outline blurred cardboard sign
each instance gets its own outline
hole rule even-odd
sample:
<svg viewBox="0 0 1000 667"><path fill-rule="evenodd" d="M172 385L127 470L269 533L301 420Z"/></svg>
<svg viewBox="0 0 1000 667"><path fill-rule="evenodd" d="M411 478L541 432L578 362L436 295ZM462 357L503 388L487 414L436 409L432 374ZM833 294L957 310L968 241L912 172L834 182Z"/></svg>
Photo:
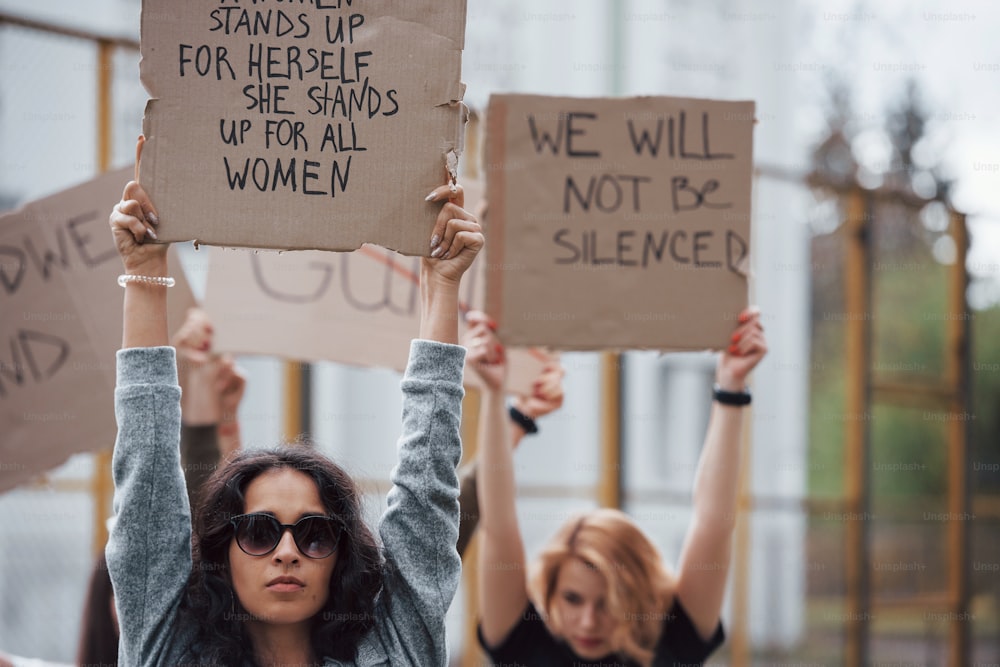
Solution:
<svg viewBox="0 0 1000 667"><path fill-rule="evenodd" d="M261 248L352 250L371 242L412 255L425 254L437 207L423 200L432 189L445 182L446 160L457 165L465 115L461 67L466 11L465 0L410 0L406 2L333 0L289 3L207 3L196 0L143 0L141 27L141 79L150 95L143 126L147 140L143 154L141 179L161 218L160 239L167 241L194 240L207 244Z"/></svg>
<svg viewBox="0 0 1000 667"><path fill-rule="evenodd" d="M498 321L502 338L512 345L544 345L567 350L618 348L698 349L726 347L737 316L747 302L751 200L753 103L661 97L586 99L520 95L492 95L486 120L487 197L490 203L488 236L491 258L487 275L487 307Z"/></svg>
<svg viewBox="0 0 1000 667"><path fill-rule="evenodd" d="M112 447L116 434L114 413L115 353L121 346L123 292L115 279L124 271L108 225L108 215L135 171L131 166L33 203L0 218L0 328L0 487L0 493L60 464L75 453ZM169 292L169 330L176 330L194 299L175 255L171 257L172 275L179 281Z"/></svg>
<svg viewBox="0 0 1000 667"><path fill-rule="evenodd" d="M420 318L419 285L420 258L403 256L379 247L367 245L352 253L309 251L279 253L213 248L210 255L205 306L214 323L217 349L243 354L260 354L310 361L330 361L368 367L384 367L402 371L406 365L411 340L418 337ZM550 356L535 348L509 351L509 386L513 392L531 394L531 384ZM486 256L481 254L462 280L460 310L482 309ZM466 182L466 208L473 211L481 197L481 186ZM467 386L479 386L478 376L467 368L465 379Z"/></svg>

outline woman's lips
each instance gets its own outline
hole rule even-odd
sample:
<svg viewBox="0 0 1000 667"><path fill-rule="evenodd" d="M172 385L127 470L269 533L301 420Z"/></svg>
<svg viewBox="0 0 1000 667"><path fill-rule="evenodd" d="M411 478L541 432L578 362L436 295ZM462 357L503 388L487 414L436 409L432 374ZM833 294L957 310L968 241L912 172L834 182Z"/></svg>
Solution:
<svg viewBox="0 0 1000 667"><path fill-rule="evenodd" d="M303 589L305 586L304 582L296 578L283 576L284 577L278 577L268 582L266 588L271 591L276 592L294 592Z"/></svg>

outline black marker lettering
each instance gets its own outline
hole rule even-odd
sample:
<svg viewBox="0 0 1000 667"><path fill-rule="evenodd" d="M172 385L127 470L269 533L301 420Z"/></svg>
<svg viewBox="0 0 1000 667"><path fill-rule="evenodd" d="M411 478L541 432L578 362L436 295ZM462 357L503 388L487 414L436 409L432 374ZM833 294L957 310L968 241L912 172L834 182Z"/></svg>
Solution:
<svg viewBox="0 0 1000 667"><path fill-rule="evenodd" d="M309 268L321 272L321 277L315 288L311 292L294 294L279 289L271 284L265 279L260 259L256 254L249 254L255 282L264 294L278 301L301 304L312 303L320 300L326 292L332 278L333 270L331 266L325 263L313 261L308 264ZM294 284L298 286L302 284L301 280L295 280Z"/></svg>
<svg viewBox="0 0 1000 667"><path fill-rule="evenodd" d="M0 246L0 282L8 295L15 294L24 277L26 270L26 258L24 253L20 248L13 246Z"/></svg>

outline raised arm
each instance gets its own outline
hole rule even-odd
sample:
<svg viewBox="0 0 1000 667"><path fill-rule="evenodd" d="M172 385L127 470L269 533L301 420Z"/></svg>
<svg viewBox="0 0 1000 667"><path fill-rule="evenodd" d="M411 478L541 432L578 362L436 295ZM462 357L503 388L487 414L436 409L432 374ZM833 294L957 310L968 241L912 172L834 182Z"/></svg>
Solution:
<svg viewBox="0 0 1000 667"><path fill-rule="evenodd" d="M192 508L198 491L220 463L240 447L240 436L237 412L245 387L245 375L234 363L230 355L220 355L213 349L214 329L206 312L200 308L194 307L188 310L185 321L172 338L178 360L178 373L182 390L182 405L181 454L183 468Z"/></svg>
<svg viewBox="0 0 1000 667"><path fill-rule="evenodd" d="M460 429L462 390L462 372L466 352L457 343L458 292L459 280L485 242L477 221L461 207L462 195L460 188L441 209L430 250L432 257L422 261L421 282L422 319L419 340L412 341L409 362L403 378L403 432L399 442L398 462L391 475L392 485L379 529L387 560L385 587L387 617L380 616L378 634L383 642L388 642L393 664L420 665L447 665L445 617L460 581L460 561L454 547L458 529L458 482L455 470L461 455ZM447 185L434 191L442 200L452 195Z"/></svg>
<svg viewBox="0 0 1000 667"><path fill-rule="evenodd" d="M151 239L156 240L155 227L158 223L157 213L148 196L138 183L138 159L144 139L140 137L137 147L136 180L127 184L121 201L115 205L110 220L114 241L123 261L126 277L125 289L123 335L122 348L164 346L168 344L166 297L166 289L154 282L168 278L167 245L146 242Z"/></svg>
<svg viewBox="0 0 1000 667"><path fill-rule="evenodd" d="M489 602L482 607L480 627L483 639L488 646L496 646L504 640L520 619L528 604L524 547L516 513L516 494L511 427L508 417L504 402L504 393L507 370L505 353L488 322L472 320L469 335L471 340L469 364L483 379L479 432L478 473L479 528L480 532L478 582L480 599ZM561 368L553 368L536 381L533 396L519 401L516 406L529 413L545 403L553 409L562 401Z"/></svg>
<svg viewBox="0 0 1000 667"><path fill-rule="evenodd" d="M536 420L560 408L564 398L562 380L566 372L556 357L550 357L532 384L532 393L526 396L515 395L510 404L531 424ZM474 459L459 470L461 488L460 500L461 512L461 521L457 549L462 558L479 524L478 479L479 460ZM494 337L486 337L478 333L482 329L476 326L483 323L493 332L496 328L495 322L481 311L469 311L465 317L469 327L462 342L469 351L470 356L468 362L473 365L480 364L490 345L494 345L494 352L499 351L499 344ZM516 449L525 436L529 434L521 422L513 418L515 413L508 413L512 417L508 428L511 449Z"/></svg>
<svg viewBox="0 0 1000 667"><path fill-rule="evenodd" d="M693 518L684 542L678 568L678 598L702 637L710 638L718 625L730 564L732 536L735 527L741 459L740 441L745 408L721 403L717 399L713 404L707 431L695 476L693 492ZM740 393L745 391L747 377L768 351L757 309L747 309L741 313L730 347L720 355L715 376L716 383L723 392Z"/></svg>
<svg viewBox="0 0 1000 667"><path fill-rule="evenodd" d="M461 278L484 245L484 239L481 228L475 217L464 209L464 192L461 187L444 185L437 188L427 197L427 201L445 201L438 216L430 243L430 257L422 257L420 282L421 308L420 338L451 344L458 344L458 292Z"/></svg>
<svg viewBox="0 0 1000 667"><path fill-rule="evenodd" d="M113 458L115 524L105 549L120 623L119 659L122 664L141 665L177 664L179 656L171 651L184 642L177 642L178 607L191 571L190 515L179 458L180 400L174 349L167 346L166 302L167 246L151 243L157 218L152 203L137 182L130 182L110 218L111 229L125 269L123 349L118 352L115 409L118 431Z"/></svg>

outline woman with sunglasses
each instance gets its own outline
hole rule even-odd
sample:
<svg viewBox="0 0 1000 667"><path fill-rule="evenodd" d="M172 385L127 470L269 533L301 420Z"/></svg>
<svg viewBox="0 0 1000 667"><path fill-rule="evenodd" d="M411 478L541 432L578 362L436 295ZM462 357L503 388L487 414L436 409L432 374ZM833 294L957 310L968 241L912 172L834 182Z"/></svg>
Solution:
<svg viewBox="0 0 1000 667"><path fill-rule="evenodd" d="M459 427L464 349L457 345L457 295L460 278L484 244L478 222L463 209L464 193L447 186L438 187L427 199L443 203L431 241L431 256L421 263L421 339L413 342L403 382L403 433L386 509L379 525L382 548L360 518L360 494L347 474L327 459L300 447L241 453L218 470L205 486L192 528L178 452L179 396L173 347L166 347L166 246L155 242L156 208L138 183L130 182L109 220L125 269L123 349L118 353L116 412L119 428L114 457L116 523L106 551L121 625L120 663L130 665L446 665L444 618L460 579L460 562L454 547L458 531L458 483L455 471L460 455Z"/></svg>

